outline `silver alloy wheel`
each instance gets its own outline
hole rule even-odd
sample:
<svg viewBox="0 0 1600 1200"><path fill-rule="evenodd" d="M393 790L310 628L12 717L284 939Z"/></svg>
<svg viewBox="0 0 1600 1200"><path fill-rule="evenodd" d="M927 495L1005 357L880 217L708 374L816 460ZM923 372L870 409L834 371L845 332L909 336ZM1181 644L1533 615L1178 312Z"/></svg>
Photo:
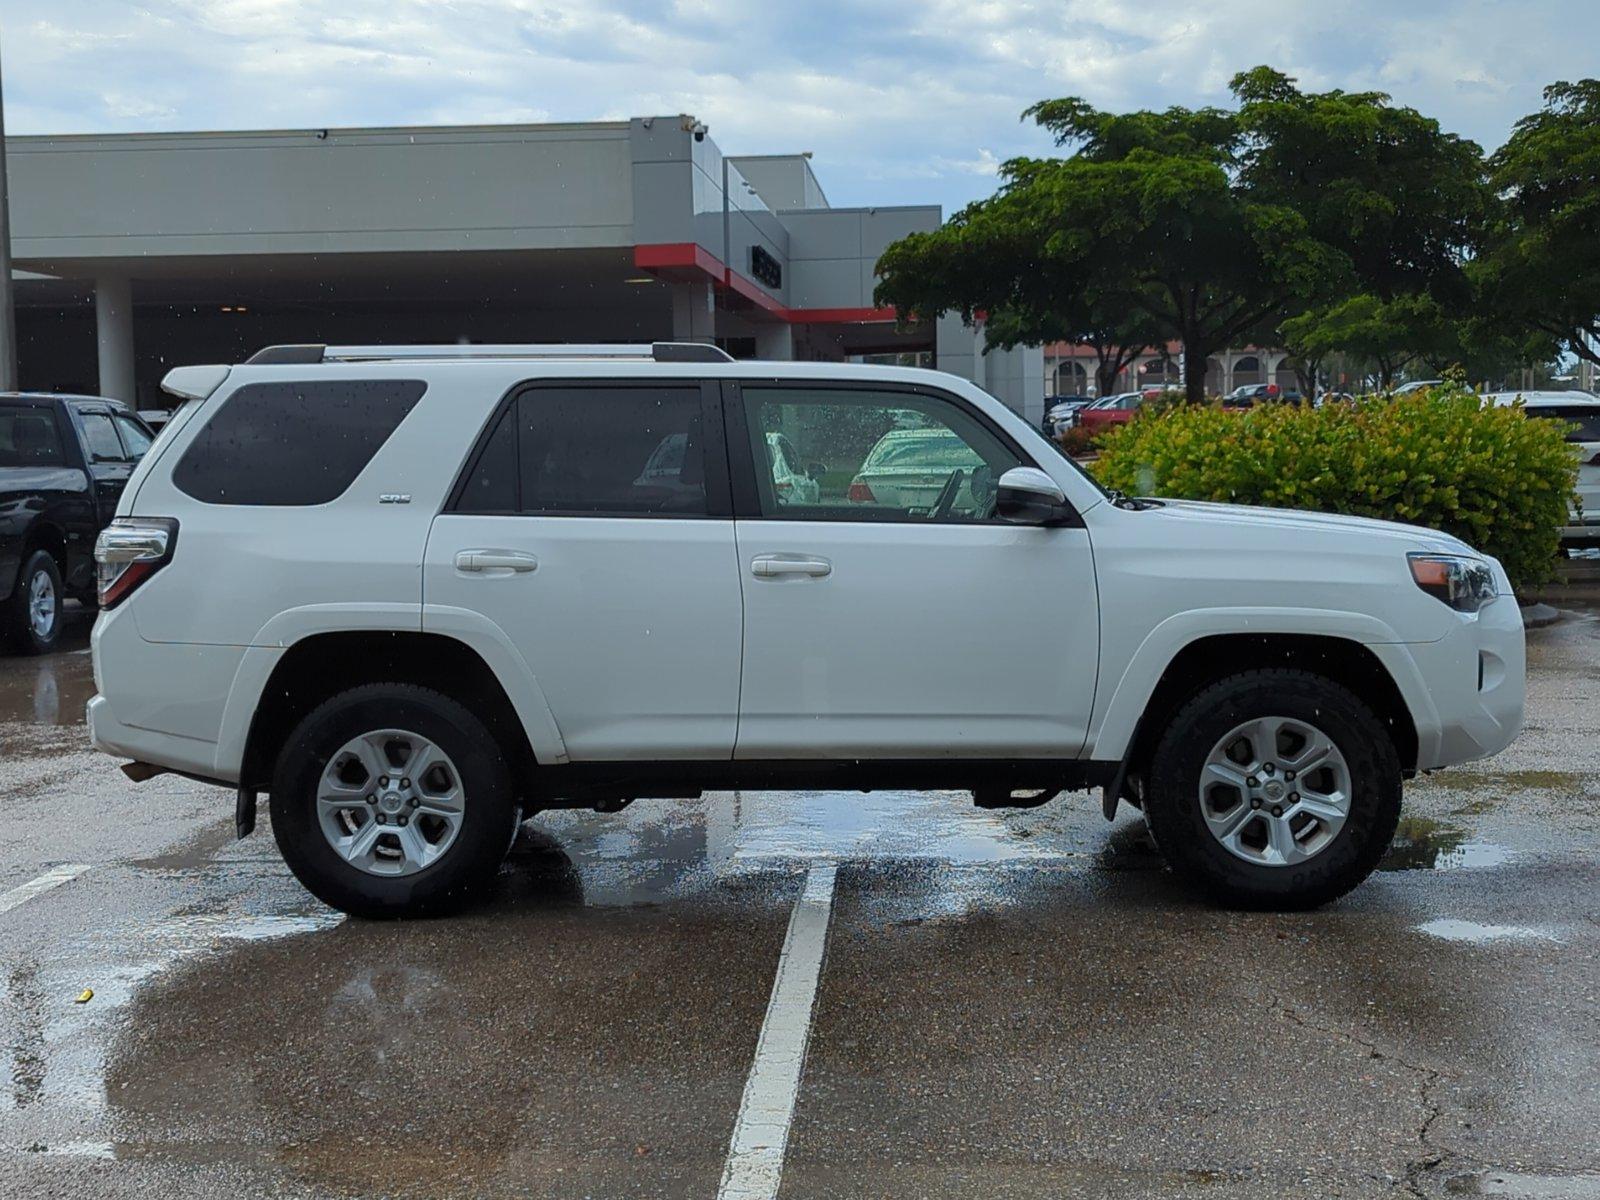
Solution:
<svg viewBox="0 0 1600 1200"><path fill-rule="evenodd" d="M320 779L317 800L319 826L330 845L347 863L369 874L392 877L413 874L433 864L448 851L459 833L464 811L464 790L459 772L444 751L423 736L401 729L374 730L350 740L330 757Z"/></svg>
<svg viewBox="0 0 1600 1200"><path fill-rule="evenodd" d="M55 587L52 579L47 571L41 570L35 573L29 584L27 600L29 625L33 634L43 642L52 636L57 620L57 604Z"/></svg>
<svg viewBox="0 0 1600 1200"><path fill-rule="evenodd" d="M1241 724L1222 737L1207 756L1199 784L1200 811L1211 834L1234 855L1256 865L1285 866L1307 861L1330 845L1348 818L1352 791L1350 771L1342 752L1324 732L1304 720L1280 716L1266 716Z"/></svg>

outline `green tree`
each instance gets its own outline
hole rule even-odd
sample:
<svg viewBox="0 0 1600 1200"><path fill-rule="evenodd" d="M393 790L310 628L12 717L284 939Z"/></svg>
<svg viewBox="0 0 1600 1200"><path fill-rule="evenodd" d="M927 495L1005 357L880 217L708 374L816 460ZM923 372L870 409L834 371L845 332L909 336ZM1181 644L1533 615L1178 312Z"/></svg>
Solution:
<svg viewBox="0 0 1600 1200"><path fill-rule="evenodd" d="M1235 169L1241 133L1233 115L1214 109L1107 114L1073 98L1036 104L1025 113L1075 152L1063 159L1017 159L1004 165L1000 192L963 210L940 230L913 235L889 247L878 263L877 302L925 317L951 311L988 314L995 335L1006 338L1051 314L1067 326L1071 305L1121 295L1140 313L1158 342L1177 341L1183 346L1187 399L1204 400L1207 359L1303 296L1333 285L1348 271L1348 260L1310 235L1305 220L1289 206L1259 201Z"/></svg>
<svg viewBox="0 0 1600 1200"><path fill-rule="evenodd" d="M1331 353L1343 353L1374 364L1380 390L1390 390L1403 370L1416 359L1445 348L1452 326L1432 297L1407 294L1388 302L1370 293L1363 293L1310 309L1281 323L1281 332L1286 347L1299 358L1319 361Z"/></svg>
<svg viewBox="0 0 1600 1200"><path fill-rule="evenodd" d="M1471 294L1464 264L1479 240L1491 206L1482 149L1469 140L1444 132L1437 122L1379 92L1300 92L1293 79L1264 65L1235 76L1230 87L1240 103L1239 177L1261 201L1289 207L1304 217L1311 235L1349 257L1357 288L1388 302L1407 294L1430 296L1446 308L1461 306Z"/></svg>
<svg viewBox="0 0 1600 1200"><path fill-rule="evenodd" d="M1557 82L1544 90L1544 107L1518 122L1509 140L1490 158L1491 182L1504 200L1503 216L1484 260L1484 295L1488 309L1507 321L1554 338L1562 348L1594 363L1600 359L1600 223L1600 80L1586 78L1575 83Z"/></svg>

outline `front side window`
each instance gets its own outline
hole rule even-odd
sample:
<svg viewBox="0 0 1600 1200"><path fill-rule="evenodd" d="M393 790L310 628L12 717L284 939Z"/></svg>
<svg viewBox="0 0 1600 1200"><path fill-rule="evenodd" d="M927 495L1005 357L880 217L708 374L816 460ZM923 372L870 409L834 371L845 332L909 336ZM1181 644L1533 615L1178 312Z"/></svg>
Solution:
<svg viewBox="0 0 1600 1200"><path fill-rule="evenodd" d="M530 388L519 395L500 417L462 486L454 510L463 512L590 516L700 516L708 514L701 391L697 385L669 387L616 385Z"/></svg>
<svg viewBox="0 0 1600 1200"><path fill-rule="evenodd" d="M112 424L111 418L103 413L83 412L79 416L84 435L85 446L94 461L107 461L118 462L125 461L127 456Z"/></svg>
<svg viewBox="0 0 1600 1200"><path fill-rule="evenodd" d="M427 384L417 380L318 380L297 382L245 384L232 393L190 443L172 474L174 485L186 494L205 503L259 506L304 506L330 502L344 493L423 395Z"/></svg>
<svg viewBox="0 0 1600 1200"><path fill-rule="evenodd" d="M65 455L59 431L53 413L46 407L25 406L0 406L0 467L25 467L58 466L64 463Z"/></svg>
<svg viewBox="0 0 1600 1200"><path fill-rule="evenodd" d="M152 436L136 421L121 414L116 414L113 418L120 433L129 458L137 460L143 457L152 444Z"/></svg>
<svg viewBox="0 0 1600 1200"><path fill-rule="evenodd" d="M1023 463L1016 453L965 408L947 399L909 392L748 386L743 390L762 515L795 519L983 522L993 518L996 482L1005 471Z"/></svg>

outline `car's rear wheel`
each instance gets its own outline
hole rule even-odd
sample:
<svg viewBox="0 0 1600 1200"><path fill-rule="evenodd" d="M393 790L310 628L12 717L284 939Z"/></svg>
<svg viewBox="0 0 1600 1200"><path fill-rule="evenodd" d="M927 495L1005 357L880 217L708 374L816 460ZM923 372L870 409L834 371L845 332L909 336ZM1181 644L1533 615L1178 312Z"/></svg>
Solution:
<svg viewBox="0 0 1600 1200"><path fill-rule="evenodd" d="M1155 839L1173 869L1220 901L1245 907L1287 909L1313 908L1348 892L1374 870L1394 835L1401 805L1401 766L1393 743L1374 712L1344 686L1306 671L1280 669L1244 672L1208 687L1181 708L1157 744L1150 766L1145 809Z"/></svg>
<svg viewBox="0 0 1600 1200"><path fill-rule="evenodd" d="M63 620L63 587L60 571L53 556L47 551L39 550L27 557L17 577L6 615L5 639L12 649L22 654L42 654L51 652L59 644Z"/></svg>
<svg viewBox="0 0 1600 1200"><path fill-rule="evenodd" d="M374 684L336 695L308 715L289 737L276 765L270 799L274 835L291 870L314 895L336 908L365 917L411 915L455 909L481 896L492 880L516 830L520 815L501 749L479 719L458 702L439 692L407 684Z"/></svg>

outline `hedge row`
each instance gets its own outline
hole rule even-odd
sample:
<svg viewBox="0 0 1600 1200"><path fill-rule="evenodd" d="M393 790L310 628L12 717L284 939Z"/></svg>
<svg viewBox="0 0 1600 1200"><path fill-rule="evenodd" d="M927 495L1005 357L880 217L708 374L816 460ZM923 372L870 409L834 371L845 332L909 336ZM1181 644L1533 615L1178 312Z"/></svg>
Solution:
<svg viewBox="0 0 1600 1200"><path fill-rule="evenodd" d="M1267 405L1236 413L1216 406L1180 406L1139 417L1100 439L1101 455L1091 468L1104 485L1131 493L1344 513L1401 521L1445 531L1502 561L1515 586L1538 582L1550 575L1576 481L1576 454L1558 421L1526 418L1520 407L1486 407L1468 390L1446 386L1393 399L1380 398L1320 406Z"/></svg>

